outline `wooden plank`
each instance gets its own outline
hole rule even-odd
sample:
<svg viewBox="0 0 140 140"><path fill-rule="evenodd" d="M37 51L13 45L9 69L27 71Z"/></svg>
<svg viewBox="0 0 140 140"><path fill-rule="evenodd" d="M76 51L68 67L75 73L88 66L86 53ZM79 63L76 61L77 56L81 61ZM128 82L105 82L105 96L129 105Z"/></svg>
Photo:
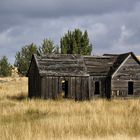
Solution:
<svg viewBox="0 0 140 140"><path fill-rule="evenodd" d="M75 99L76 89L75 90L76 85L74 84L76 84L75 79L75 77L71 77L71 94L73 99Z"/></svg>
<svg viewBox="0 0 140 140"><path fill-rule="evenodd" d="M47 89L46 87L47 91L47 99L50 99L50 79L51 78L47 77Z"/></svg>
<svg viewBox="0 0 140 140"><path fill-rule="evenodd" d="M44 86L45 90L45 99L48 99L48 79L49 78L45 77L45 88Z"/></svg>
<svg viewBox="0 0 140 140"><path fill-rule="evenodd" d="M128 87L113 87L112 90L121 90L128 91Z"/></svg>
<svg viewBox="0 0 140 140"><path fill-rule="evenodd" d="M55 77L54 82L55 87L54 90L54 98L56 99L58 96L58 85L59 87L58 82L58 77Z"/></svg>
<svg viewBox="0 0 140 140"><path fill-rule="evenodd" d="M66 78L68 79L68 98L71 98L71 77Z"/></svg>
<svg viewBox="0 0 140 140"><path fill-rule="evenodd" d="M72 91L73 85L72 81L72 77L70 77L70 98L73 99L73 95Z"/></svg>
<svg viewBox="0 0 140 140"><path fill-rule="evenodd" d="M39 77L36 71L36 90L37 94L36 92L37 96L38 98L39 96Z"/></svg>
<svg viewBox="0 0 140 140"><path fill-rule="evenodd" d="M125 82L120 80L115 80L117 81L112 81L112 88L117 87L128 87L128 81Z"/></svg>
<svg viewBox="0 0 140 140"><path fill-rule="evenodd" d="M55 77L52 77L52 99L55 99Z"/></svg>
<svg viewBox="0 0 140 140"><path fill-rule="evenodd" d="M58 97L58 77L52 77L52 98L55 99Z"/></svg>
<svg viewBox="0 0 140 140"><path fill-rule="evenodd" d="M49 99L52 99L52 77L48 77L48 82L49 80L48 85L48 95Z"/></svg>
<svg viewBox="0 0 140 140"><path fill-rule="evenodd" d="M53 99L53 78L51 77L49 78L50 82L49 80L50 88L50 94L49 92L50 96L50 99Z"/></svg>
<svg viewBox="0 0 140 140"><path fill-rule="evenodd" d="M32 98L32 87L31 80L31 76L29 76L28 79L28 97L31 98Z"/></svg>
<svg viewBox="0 0 140 140"><path fill-rule="evenodd" d="M82 88L83 94L83 100L86 100L90 98L89 91L89 84L88 86L89 78L87 77L83 78L85 77L81 78L83 79L83 86L82 84L83 90Z"/></svg>
<svg viewBox="0 0 140 140"><path fill-rule="evenodd" d="M76 77L76 98L77 100L81 100L81 77Z"/></svg>
<svg viewBox="0 0 140 140"><path fill-rule="evenodd" d="M41 98L44 99L45 97L45 78L43 78L45 77L41 78Z"/></svg>
<svg viewBox="0 0 140 140"><path fill-rule="evenodd" d="M91 100L94 96L94 87L95 89L94 84L93 77L90 76L89 80L90 84L89 82L90 86L89 87L89 92L90 98Z"/></svg>
<svg viewBox="0 0 140 140"><path fill-rule="evenodd" d="M39 88L39 99L41 96L41 77L39 75L39 79L38 83L39 85L38 84Z"/></svg>
<svg viewBox="0 0 140 140"><path fill-rule="evenodd" d="M81 77L81 98L82 100L86 100L90 98L89 93L88 87L89 89L88 80L89 80L88 77Z"/></svg>
<svg viewBox="0 0 140 140"><path fill-rule="evenodd" d="M85 87L86 89L84 82L85 84L85 78L81 77L81 100L85 100L86 99L85 94Z"/></svg>
<svg viewBox="0 0 140 140"><path fill-rule="evenodd" d="M101 97L103 97L104 99L105 95L105 79L101 79Z"/></svg>
<svg viewBox="0 0 140 140"><path fill-rule="evenodd" d="M62 79L63 78L59 77L58 82L58 95L59 97L62 91L62 82L61 84Z"/></svg>
<svg viewBox="0 0 140 140"><path fill-rule="evenodd" d="M85 87L86 91L85 93L87 93L86 96L87 94L87 98L85 99L89 100L90 99L89 90L89 80L90 79L86 78L86 89Z"/></svg>

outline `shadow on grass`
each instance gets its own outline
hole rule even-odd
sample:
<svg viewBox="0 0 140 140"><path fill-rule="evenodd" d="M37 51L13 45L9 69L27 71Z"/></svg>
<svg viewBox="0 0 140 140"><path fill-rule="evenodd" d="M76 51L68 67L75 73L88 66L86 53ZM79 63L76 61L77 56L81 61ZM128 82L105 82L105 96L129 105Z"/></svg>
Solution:
<svg viewBox="0 0 140 140"><path fill-rule="evenodd" d="M29 109L24 112L20 113L16 113L9 115L2 116L0 120L0 124L15 123L13 124L17 123L24 122L29 122L38 120L43 119L49 116L49 113L48 112L44 112L40 110L36 109Z"/></svg>
<svg viewBox="0 0 140 140"><path fill-rule="evenodd" d="M21 101L29 99L28 96L23 93L22 93L18 95L10 96L8 94L7 99L14 100Z"/></svg>

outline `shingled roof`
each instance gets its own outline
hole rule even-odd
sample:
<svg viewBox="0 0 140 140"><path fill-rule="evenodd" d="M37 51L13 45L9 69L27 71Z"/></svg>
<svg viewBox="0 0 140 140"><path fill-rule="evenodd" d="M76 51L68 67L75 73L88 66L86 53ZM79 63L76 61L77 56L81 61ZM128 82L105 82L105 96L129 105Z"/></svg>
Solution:
<svg viewBox="0 0 140 140"><path fill-rule="evenodd" d="M94 76L107 76L109 71L110 71L110 69L113 65L116 60L116 57L104 56L84 56L84 61L87 69L87 73Z"/></svg>
<svg viewBox="0 0 140 140"><path fill-rule="evenodd" d="M84 58L80 55L75 55L65 54L67 55L59 54L50 54L41 56L33 55L33 56L35 59L40 75L45 75L62 76L76 76L74 75L79 76L77 75L87 76L86 69L83 59Z"/></svg>
<svg viewBox="0 0 140 140"><path fill-rule="evenodd" d="M117 54L104 54L104 56L108 56L116 58L116 59L113 65L112 65L108 74L111 75L115 74L113 73L116 72L116 71L126 59L130 56L132 56L139 65L140 63L140 62L134 54L133 52L127 52L129 53Z"/></svg>
<svg viewBox="0 0 140 140"><path fill-rule="evenodd" d="M41 56L33 55L33 58L31 59L34 59L40 75L62 76L87 76L91 75L96 76L106 76L110 75L111 76L119 67L129 55L132 55L137 62L140 63L136 56L131 52L127 53L121 54L105 54L102 56L86 56L71 54L50 54ZM27 75L28 77L29 72L29 70Z"/></svg>

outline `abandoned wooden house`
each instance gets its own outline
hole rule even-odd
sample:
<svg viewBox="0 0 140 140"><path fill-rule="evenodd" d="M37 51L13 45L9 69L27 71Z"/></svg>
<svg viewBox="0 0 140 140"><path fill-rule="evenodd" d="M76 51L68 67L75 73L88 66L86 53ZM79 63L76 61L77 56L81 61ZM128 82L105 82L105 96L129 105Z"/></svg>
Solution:
<svg viewBox="0 0 140 140"><path fill-rule="evenodd" d="M65 55L63 54L50 54L42 56L33 55L27 75L28 76L29 98L36 97L46 99L70 98L77 100L87 100L101 97L104 98L114 98L121 97L125 98L134 97L140 97L140 62L132 52L129 53L121 54L117 55L111 54L105 54L102 56L86 56L70 54Z"/></svg>

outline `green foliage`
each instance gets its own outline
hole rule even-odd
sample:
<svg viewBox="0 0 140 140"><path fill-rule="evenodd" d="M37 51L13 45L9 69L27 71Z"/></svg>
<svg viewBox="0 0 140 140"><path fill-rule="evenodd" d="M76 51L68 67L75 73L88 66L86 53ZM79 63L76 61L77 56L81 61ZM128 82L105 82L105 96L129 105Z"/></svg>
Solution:
<svg viewBox="0 0 140 140"><path fill-rule="evenodd" d="M42 55L45 54L59 54L59 47L53 44L55 43L50 39L47 39L47 38L43 40L43 42L39 48L34 44L33 43L25 46L19 51L16 53L15 60L15 65L18 69L19 73L23 75L26 75L27 72L29 67L32 56L32 54ZM84 31L84 34L80 29L76 29L73 31L68 31L68 33L63 37L62 37L60 42L61 46L61 53L64 54L75 54L90 55L92 50L92 46L90 43L87 31Z"/></svg>
<svg viewBox="0 0 140 140"><path fill-rule="evenodd" d="M76 29L73 31L67 31L69 32L65 34L64 37L62 37L60 41L61 53L64 54L75 54L90 55L92 51L92 44L90 43L87 31L84 31L84 34L80 29Z"/></svg>
<svg viewBox="0 0 140 140"><path fill-rule="evenodd" d="M32 54L37 54L37 46L36 45L32 43L32 44L27 45L23 47L22 48L19 52L16 53L15 60L15 65L18 69L19 73L23 75L26 75L27 72L29 67L32 56Z"/></svg>
<svg viewBox="0 0 140 140"><path fill-rule="evenodd" d="M38 55L46 54L59 53L59 47L55 46L53 41L50 39L44 39L42 44L40 48L39 46L38 53Z"/></svg>
<svg viewBox="0 0 140 140"><path fill-rule="evenodd" d="M4 77L11 76L12 72L11 70L11 66L9 62L8 63L8 58L5 56L4 55L0 61L0 76Z"/></svg>

